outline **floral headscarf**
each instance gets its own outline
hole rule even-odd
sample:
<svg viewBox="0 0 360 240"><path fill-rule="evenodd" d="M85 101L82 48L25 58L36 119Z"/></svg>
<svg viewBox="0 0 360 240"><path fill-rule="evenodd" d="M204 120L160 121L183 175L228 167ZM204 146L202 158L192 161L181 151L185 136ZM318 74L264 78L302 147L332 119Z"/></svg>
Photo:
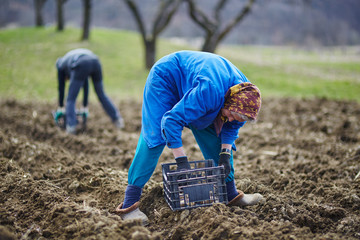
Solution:
<svg viewBox="0 0 360 240"><path fill-rule="evenodd" d="M253 84L248 82L244 82L233 86L226 92L225 99L224 108L230 111L238 113L244 115L249 118L256 120L261 106L261 97L260 90ZM217 135L219 134L224 123L225 122L220 111L218 116L214 122Z"/></svg>

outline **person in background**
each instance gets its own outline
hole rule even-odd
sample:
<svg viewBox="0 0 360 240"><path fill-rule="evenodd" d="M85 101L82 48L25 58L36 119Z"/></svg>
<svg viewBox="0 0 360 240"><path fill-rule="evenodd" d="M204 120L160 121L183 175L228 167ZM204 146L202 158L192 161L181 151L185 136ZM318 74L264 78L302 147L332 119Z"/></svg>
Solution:
<svg viewBox="0 0 360 240"><path fill-rule="evenodd" d="M141 219L144 223L148 220L146 215L139 210L139 202L143 187L150 178L154 171L165 145L171 149L179 170L190 168L187 156L184 150L181 137L183 128L187 127L191 129L205 159L213 159L216 165L223 165L225 170L228 201L228 206L244 206L256 204L263 199L262 194L245 194L241 191L237 190L234 179L233 152L236 148L235 141L238 137L238 130L248 121L253 123L257 118L261 103L260 91L255 85L249 82L245 75L226 59L216 54L193 51L179 51L161 58L152 68L148 76L144 89L142 111L142 127L134 158L128 172L128 185L126 189L124 201L114 210L124 219Z"/></svg>
<svg viewBox="0 0 360 240"><path fill-rule="evenodd" d="M76 99L81 88L83 87L84 91L83 105L80 111L87 116L88 114L88 77L91 76L94 88L98 98L102 105L105 111L111 119L115 126L120 129L124 128L124 121L119 112L104 91L103 84L101 63L97 56L94 53L87 49L80 48L69 51L63 57L57 58L56 65L58 76L58 91L59 95L58 102L58 108L55 114L55 120L60 116L64 114L66 115L66 130L68 133L75 134L76 132L77 121L76 116ZM64 101L65 83L66 79L70 79L70 83L66 103L66 109L64 106Z"/></svg>

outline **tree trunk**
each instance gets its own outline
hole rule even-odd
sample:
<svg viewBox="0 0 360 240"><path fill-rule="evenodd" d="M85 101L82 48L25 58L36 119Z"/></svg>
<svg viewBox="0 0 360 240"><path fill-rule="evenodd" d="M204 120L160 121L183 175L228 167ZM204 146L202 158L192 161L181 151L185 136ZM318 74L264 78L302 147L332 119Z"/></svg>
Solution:
<svg viewBox="0 0 360 240"><path fill-rule="evenodd" d="M84 7L83 24L83 29L82 40L87 40L89 39L90 29L91 11L91 0L83 0Z"/></svg>
<svg viewBox="0 0 360 240"><path fill-rule="evenodd" d="M202 47L202 51L207 52L214 53L217 47L218 43L216 40L218 38L213 35L210 36L206 36L205 40Z"/></svg>
<svg viewBox="0 0 360 240"><path fill-rule="evenodd" d="M64 27L63 10L63 2L65 1L61 0L56 0L57 6L57 31L63 31Z"/></svg>
<svg viewBox="0 0 360 240"><path fill-rule="evenodd" d="M202 47L202 51L214 53L218 45L231 30L244 19L245 16L248 15L253 5L256 0L248 0L247 4L241 9L235 18L231 19L229 23L228 23L222 28L223 22L220 17L220 14L229 0L219 0L211 15L215 16L215 18L211 17L209 13L208 16L204 11L195 4L194 0L186 0L189 6L189 10L190 16L200 27L206 31L206 36Z"/></svg>
<svg viewBox="0 0 360 240"><path fill-rule="evenodd" d="M47 0L34 0L35 14L35 23L36 27L43 27L44 25L44 23L42 14L42 10L44 5L46 1Z"/></svg>
<svg viewBox="0 0 360 240"><path fill-rule="evenodd" d="M178 7L182 0L171 0L161 1L160 7L158 12L153 23L153 27L151 33L147 35L145 28L145 22L142 17L138 8L134 0L124 0L127 5L134 16L136 21L143 40L144 45L145 49L145 60L146 68L149 69L154 65L156 58L156 40L158 36L165 28L169 24L172 17L178 8Z"/></svg>
<svg viewBox="0 0 360 240"><path fill-rule="evenodd" d="M146 40L145 43L145 51L146 57L145 55L146 61L146 68L149 69L153 66L155 62L156 46L156 40L154 39L150 39L152 40Z"/></svg>

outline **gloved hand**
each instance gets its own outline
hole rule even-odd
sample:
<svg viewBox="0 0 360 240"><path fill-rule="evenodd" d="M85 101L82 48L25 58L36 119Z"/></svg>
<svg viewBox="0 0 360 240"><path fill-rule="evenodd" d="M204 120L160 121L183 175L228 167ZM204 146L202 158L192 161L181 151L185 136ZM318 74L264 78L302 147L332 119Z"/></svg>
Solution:
<svg viewBox="0 0 360 240"><path fill-rule="evenodd" d="M224 166L225 175L225 179L229 176L231 169L230 160L231 154L229 150L224 150L224 149L220 152L219 165L220 166Z"/></svg>
<svg viewBox="0 0 360 240"><path fill-rule="evenodd" d="M179 157L175 158L177 165L177 170L184 170L191 169L190 165L188 161L188 158L185 156L181 156L183 157Z"/></svg>
<svg viewBox="0 0 360 240"><path fill-rule="evenodd" d="M58 107L58 108L55 113L54 115L54 119L57 123L59 119L65 116L65 108L63 107Z"/></svg>
<svg viewBox="0 0 360 240"><path fill-rule="evenodd" d="M177 169L178 171L182 171L186 170L191 169L190 165L186 156L181 156L183 157L179 157L175 158L177 165ZM177 176L177 180L182 180L187 179L187 174L184 173ZM186 182L182 182L184 183L180 183L179 186L183 186L187 184Z"/></svg>

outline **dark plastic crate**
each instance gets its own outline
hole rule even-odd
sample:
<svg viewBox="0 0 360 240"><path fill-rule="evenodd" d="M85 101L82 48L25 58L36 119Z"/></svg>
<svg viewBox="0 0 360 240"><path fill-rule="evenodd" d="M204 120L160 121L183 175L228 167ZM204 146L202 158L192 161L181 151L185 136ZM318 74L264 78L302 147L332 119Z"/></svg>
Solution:
<svg viewBox="0 0 360 240"><path fill-rule="evenodd" d="M162 171L164 192L164 196L168 204L173 211L201 207L210 206L215 203L222 203L226 204L228 203L225 179L224 168L223 166L215 166L214 161L212 160L202 160L198 161L190 161L191 170L177 171L177 167L176 163L168 163L162 164Z"/></svg>

